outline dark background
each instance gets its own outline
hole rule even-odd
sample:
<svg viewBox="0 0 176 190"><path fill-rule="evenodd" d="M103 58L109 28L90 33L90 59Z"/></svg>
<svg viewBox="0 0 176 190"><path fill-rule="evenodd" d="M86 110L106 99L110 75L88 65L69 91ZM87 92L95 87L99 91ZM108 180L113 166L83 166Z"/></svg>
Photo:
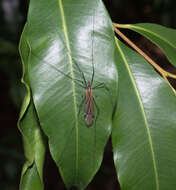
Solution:
<svg viewBox="0 0 176 190"><path fill-rule="evenodd" d="M19 189L20 173L24 162L23 147L20 133L17 128L17 122L20 109L24 94L24 87L20 84L21 72L21 67L18 48L19 39L26 19L28 4L28 0L0 0L0 127L0 189L5 190L15 190ZM156 23L175 28L176 26L176 0L104 0L106 6L114 22L121 23L132 23L149 22ZM105 150L105 153L103 163L99 171L91 183L87 188L87 190L96 190L94 189L108 190L119 189L119 185L116 179L116 175L113 163L111 143L109 142ZM55 190L57 189L64 190L65 188L54 163L51 159L48 151L44 172L46 190ZM161 61L166 59L161 51L156 47L145 39L133 32L122 31L150 55L159 64ZM165 64L164 68L174 72L174 68L169 65Z"/></svg>

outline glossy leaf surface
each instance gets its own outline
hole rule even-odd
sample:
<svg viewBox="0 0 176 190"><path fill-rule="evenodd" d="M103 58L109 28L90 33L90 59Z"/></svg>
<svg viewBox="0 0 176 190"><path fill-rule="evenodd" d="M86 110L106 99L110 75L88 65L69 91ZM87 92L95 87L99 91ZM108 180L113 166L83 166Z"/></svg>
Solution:
<svg viewBox="0 0 176 190"><path fill-rule="evenodd" d="M24 67L24 64L23 66L23 76L22 81L26 88L26 94L21 110L20 117L18 123L19 129L22 135L24 145L24 149L26 160L25 164L24 164L21 176L20 189L21 190L31 190L36 189L38 190L43 189L43 167L45 151L45 140L42 132L40 126L36 113L36 112L31 95L31 91L29 85L29 81L27 76L26 73L28 73L28 67ZM26 48L26 44L22 39L20 43L20 48L24 50L22 52L21 50L22 64L26 61L25 58L26 57L25 52ZM24 31L23 35L26 32Z"/></svg>
<svg viewBox="0 0 176 190"><path fill-rule="evenodd" d="M114 160L122 190L166 190L166 189L170 190L175 188L176 182L176 142L176 119L175 115L176 111L176 99L175 94L168 85L140 55L133 51L117 40L117 47L119 52L118 57L119 83L118 90L119 94L118 98L117 111L114 118L112 135L112 139L114 154Z"/></svg>
<svg viewBox="0 0 176 190"><path fill-rule="evenodd" d="M129 25L129 29L131 29L139 33L144 36L150 40L155 44L161 48L167 57L171 64L174 64L172 65L176 66L175 53L176 55L176 30L174 29L168 28L160 25L148 23L141 23L143 24L139 24Z"/></svg>
<svg viewBox="0 0 176 190"><path fill-rule="evenodd" d="M111 132L111 126L112 114L117 94L117 72L115 66L115 48L114 35L110 19L101 1L97 0L85 1L87 0L78 0L74 1L70 0L58 1L38 0L40 1L31 0L26 30L22 37L22 42L27 44L28 48L20 48L24 55L24 67L28 69L24 77L28 78L28 84L31 89L31 95L34 101L34 105L41 127L48 138L50 151L53 158L58 166L62 177L68 189L73 186L77 186L78 189L84 189L91 180L99 168L101 163L105 145ZM84 117L84 99L86 91L82 86L85 86L85 82L92 82L94 101L94 121L92 125L88 127L85 122ZM93 78L93 67L95 72ZM84 82L83 73L85 77Z"/></svg>

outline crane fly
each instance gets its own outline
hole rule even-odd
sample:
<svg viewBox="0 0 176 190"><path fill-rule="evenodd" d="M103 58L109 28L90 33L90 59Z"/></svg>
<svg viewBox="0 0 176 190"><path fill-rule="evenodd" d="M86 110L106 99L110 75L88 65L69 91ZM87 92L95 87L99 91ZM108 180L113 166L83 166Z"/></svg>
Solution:
<svg viewBox="0 0 176 190"><path fill-rule="evenodd" d="M86 81L85 75L84 74L77 62L76 62L74 58L72 59L77 68L77 69L82 76L82 79L84 80L73 78L68 74L65 73L59 69L55 66L51 64L50 63L43 60L42 61L46 64L52 67L52 68L60 73L66 77L74 81L76 84L85 89L85 95L81 103L80 104L78 114L78 118L79 116L81 111L81 107L83 104L84 102L84 119L87 127L91 127L94 122L94 118L95 114L94 109L95 111L94 107L96 107L97 111L97 115L95 119L95 122L99 114L99 109L95 101L93 94L93 90L96 89L100 88L104 88L108 91L109 91L108 89L102 81L102 83L98 82L98 83L96 86L92 87L92 86L94 79L94 64L92 68L93 70L92 77L91 81ZM40 58L37 56L32 52L30 53L38 59Z"/></svg>
<svg viewBox="0 0 176 190"><path fill-rule="evenodd" d="M84 118L87 125L87 126L91 126L93 122L94 114L94 104L93 93L90 82L89 81L86 89L86 92L84 108Z"/></svg>
<svg viewBox="0 0 176 190"><path fill-rule="evenodd" d="M88 127L89 127L93 124L94 120L94 104L97 110L97 115L95 121L96 123L96 120L99 114L99 109L94 98L93 93L93 89L102 88L104 87L107 91L109 91L107 87L106 87L104 83L98 83L96 86L92 87L93 82L94 78L94 66L92 62L92 68L93 70L91 82L89 81L87 82L85 78L84 74L81 70L77 63L75 61L75 64L77 67L83 78L83 82L84 86L81 85L82 87L86 89L85 96L83 100L80 105L81 106L84 100L84 119L87 126ZM79 110L78 117L80 113L80 108Z"/></svg>
<svg viewBox="0 0 176 190"><path fill-rule="evenodd" d="M93 124L94 120L94 104L96 105L97 109L97 110L99 113L98 109L99 111L98 107L95 102L93 95L93 90L92 86L94 77L94 66L92 67L93 69L92 77L91 82L89 81L87 82L85 78L84 74L77 63L74 61L77 68L81 74L83 79L82 84L83 82L84 86L80 85L84 88L85 88L85 96L80 105L78 116L78 118L80 113L81 107L84 101L84 119L87 126L88 127L89 127Z"/></svg>
<svg viewBox="0 0 176 190"><path fill-rule="evenodd" d="M87 75L83 71L81 66L81 62L80 62L72 56L71 52L67 49L66 55L68 54L67 58L71 57L70 62L74 63L70 65L70 73L73 66L74 70L73 74L77 70L77 77L80 76L80 78L76 78L72 75L63 71L63 70L59 68L51 62L46 61L43 59L41 60L39 55L35 55L35 53L30 49L32 51L31 54L32 55L41 61L46 65L50 67L56 72L60 75L65 76L62 78L66 78L71 81L85 90L84 95L82 101L81 100L77 106L77 100L73 101L75 106L74 113L74 122L71 118L69 121L69 125L64 127L59 135L63 136L62 141L58 147L61 148L58 152L60 152L58 156L58 162L61 166L64 159L66 154L68 153L64 151L68 149L66 147L68 143L72 136L71 136L75 127L75 134L74 138L80 139L80 141L85 138L86 140L90 140L89 136L85 132L85 134L81 133L87 130L92 138L92 143L89 143L91 148L90 151L93 154L90 154L93 165L95 168L96 160L96 150L97 152L96 137L97 132L96 129L96 122L99 117L99 108L95 100L94 95L94 90L98 89L103 88L109 92L109 90L106 86L104 82L98 82L94 80L94 75L96 75L94 65L93 46L94 38L92 37L92 46L91 48L92 52L92 56L89 61L92 65L90 80L86 80ZM84 129L80 129L80 135L76 134L78 130L79 122L79 117L82 109L83 114L82 121L84 118L84 122L87 127L88 128L84 127ZM75 154L75 159L79 160L79 152L83 150L77 148L78 140L75 143L75 149L74 156ZM65 110L67 111L61 114L65 115L64 114L70 115L69 110ZM77 93L74 94L74 85L72 85L73 96ZM94 32L94 27L91 31L92 36ZM66 121L59 119L63 117L61 116L57 121ZM64 91L60 93L65 97ZM69 63L65 63L66 66ZM61 112L59 109L59 115ZM93 21L93 26L94 24L94 19ZM54 63L59 63L58 61ZM77 170L77 165L75 164ZM59 84L63 85L62 83ZM76 99L78 98L73 97ZM58 54L61 55L63 54ZM72 143L71 144L72 147Z"/></svg>
<svg viewBox="0 0 176 190"><path fill-rule="evenodd" d="M77 115L78 121L79 119L79 118L82 106L84 103L84 121L88 129L89 128L92 126L94 126L94 136L93 155L92 160L93 158L93 167L95 167L96 153L96 123L97 119L99 116L99 108L94 98L93 94L93 90L99 89L100 88L104 88L109 94L109 90L106 86L104 82L100 82L96 81L97 84L93 86L94 78L94 65L92 62L92 76L91 80L86 81L86 80L85 76L83 72L80 68L77 62L72 58L74 64L73 65L74 67L75 65L77 69L82 76L82 79L72 78L69 74L65 73L59 69L55 66L43 60L43 62L51 67L56 71L63 75L67 78L74 81L77 85L85 89L85 93L84 97L81 102L79 106L79 109ZM67 137L66 138L65 144L61 152L59 161L61 165L62 164L64 153L66 149L67 143L68 142L74 128L74 125L73 125ZM76 122L76 121L77 120L73 121ZM32 54L35 56L33 53Z"/></svg>
<svg viewBox="0 0 176 190"><path fill-rule="evenodd" d="M78 121L82 109L83 110L84 110L84 119L85 125L89 128L94 126L93 131L94 129L94 133L93 158L92 156L93 162L93 167L95 167L95 163L96 147L96 123L99 116L99 108L95 100L93 93L94 90L98 89L103 88L109 93L109 89L106 86L104 82L99 82L94 80L94 73L95 75L93 57L92 60L92 73L91 80L86 80L84 72L81 69L75 58L72 57L73 67L75 71L75 68L81 78L72 78L70 74L63 71L59 69L54 65L42 59L42 62L46 65L51 67L55 71L64 76L70 80L75 82L75 84L76 84L84 89L85 89L84 95L82 100L80 104L78 105L79 107L77 115ZM59 160L60 164L62 164L64 153L66 149L66 147L75 125L73 125L68 135L67 135L65 143L60 155L60 159ZM32 51L31 54L40 60L38 55L37 57ZM84 109L81 108L84 104ZM76 122L76 121L77 120L73 121ZM95 81L95 86L94 84Z"/></svg>
<svg viewBox="0 0 176 190"><path fill-rule="evenodd" d="M97 89L103 88L110 94L109 90L106 86L104 82L99 82L94 80L94 75L96 75L94 65L94 53L93 49L94 39L94 17L93 19L93 29L91 32L92 39L91 42L92 42L91 47L91 58L87 62L91 63L92 69L90 80L86 80L85 74L82 69L81 64L76 57L73 57L73 56L66 46L62 39L61 39L63 46L64 44L64 49L66 49L66 56L68 53L68 57L70 62L70 71L71 73L71 69L76 74L75 70L76 72L77 70L77 75L73 75L69 73L66 73L62 70L61 70L55 65L42 59L42 62L51 67L55 71L66 78L71 81L74 81L74 83L85 90L84 95L81 102L80 101L79 105L74 105L78 107L75 110L75 120L70 122L75 122L74 123L73 125L69 127L69 130L67 134L65 133L68 129L64 129L64 133L62 134L66 134L65 140L59 156L58 162L61 166L64 160L64 156L68 153L64 152L68 149L66 147L68 144L69 140L71 137L73 131L75 128L75 134L77 133L79 124L79 117L82 109L83 115L84 116L80 118L85 120L84 121L84 122L87 128L93 128L89 130L92 135L92 145L90 145L92 149L91 159L93 164L92 166L94 169L96 162L97 147L96 142L97 130L96 123L100 113L99 108L95 100L94 95L94 91ZM74 153L76 154L75 159L80 157L78 155L78 150ZM39 59L39 56L35 55L32 51L31 54L32 54ZM75 145L78 144L78 139L75 143ZM79 78L75 78L74 76L79 76ZM76 165L76 170L78 165ZM82 129L79 130L82 131ZM76 134L75 137L76 139Z"/></svg>
<svg viewBox="0 0 176 190"><path fill-rule="evenodd" d="M91 125L96 121L99 114L99 109L95 101L93 94L93 89L104 88L108 91L109 91L105 84L103 83L98 82L98 83L96 86L92 87L94 79L94 69L93 50L93 44L94 40L93 36L94 30L94 17L93 19L93 23L92 40L92 61L91 59L92 65L92 74L91 81L86 81L85 75L84 74L77 62L70 54L70 58L71 57L74 64L73 63L73 67L75 65L77 70L78 70L82 77L82 80L73 78L69 75L65 73L59 69L55 66L43 60L46 64L52 67L53 67L53 69L57 71L66 77L72 80L77 84L83 88L85 89L85 95L79 107L78 116L79 117L81 109L82 104L84 103L84 120L86 124L87 127L93 126ZM94 121L95 111L94 107L95 108L96 106L97 114L95 119ZM35 54L32 53L34 56L38 58ZM63 39L60 40L63 41Z"/></svg>
<svg viewBox="0 0 176 190"><path fill-rule="evenodd" d="M76 65L76 67L79 72L82 76L82 80L73 78L69 75L63 72L55 66L45 61L44 62L52 67L57 71L68 78L72 80L77 84L85 89L85 94L84 98L80 104L78 113L78 117L79 117L82 104L84 103L84 119L87 127L89 127L94 123L95 109L94 110L95 106L97 110L97 115L95 119L95 123L99 113L99 109L97 105L93 96L93 89L102 88L104 87L107 91L109 91L107 87L106 87L104 83L100 83L100 81L96 86L92 87L94 79L94 64L93 55L93 51L94 35L93 37L94 29L94 16L93 19L93 26L92 35L92 43L91 47L92 51L92 61L91 59L92 65L92 76L91 81L86 81L86 79L84 74L77 62L70 54L70 58L71 57L74 64L73 65L73 66ZM32 53L35 57L37 57L36 55ZM63 42L64 45L63 39L60 40ZM69 52L67 49L67 53Z"/></svg>

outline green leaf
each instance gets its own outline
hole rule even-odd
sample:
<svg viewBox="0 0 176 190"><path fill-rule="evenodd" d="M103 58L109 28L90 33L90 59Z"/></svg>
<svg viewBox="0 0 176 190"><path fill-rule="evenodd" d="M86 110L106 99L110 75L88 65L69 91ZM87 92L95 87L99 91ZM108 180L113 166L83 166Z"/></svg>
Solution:
<svg viewBox="0 0 176 190"><path fill-rule="evenodd" d="M77 186L78 189L84 189L91 180L99 168L102 160L105 145L111 133L112 113L116 101L117 91L117 73L115 65L115 49L114 35L110 19L101 1L97 0L85 1L87 0L78 0L74 1L70 0L63 1L31 0L26 30L22 37L22 42L28 45L28 47L20 49L25 56L24 61L24 66L27 70L26 75L29 81L29 88L31 88L31 94L40 124L49 141L49 147L52 157L59 168L62 177L68 189L73 186ZM94 121L92 125L88 127L85 122L84 117L84 104L85 88L81 87L86 84L79 82L84 80L80 70L84 73L86 82L91 82L93 74L93 68L95 70L92 87L101 85L93 90L94 102Z"/></svg>
<svg viewBox="0 0 176 190"><path fill-rule="evenodd" d="M25 170L27 171L23 173L20 186L20 190L40 190L44 189L43 186L43 185L38 172L36 166L35 162L30 168L29 166L27 170Z"/></svg>
<svg viewBox="0 0 176 190"><path fill-rule="evenodd" d="M117 40L116 43L119 51L117 64L119 73L119 82L117 111L114 118L112 135L112 139L114 154L114 160L122 190L157 190L174 189L176 184L176 142L176 119L175 115L176 111L176 101L175 94L168 85L141 56L127 47Z"/></svg>
<svg viewBox="0 0 176 190"><path fill-rule="evenodd" d="M23 190L33 190L34 188L38 190L39 189L43 189L42 179L43 177L43 166L45 150L45 143L43 135L41 131L40 126L37 120L34 107L32 103L31 103L27 109L24 116L20 119L19 124L19 128L22 134L23 138L24 148L26 159L26 161L23 167L21 178L20 189Z"/></svg>
<svg viewBox="0 0 176 190"><path fill-rule="evenodd" d="M27 52L27 47L25 42L21 38L20 45L20 49L24 50L20 52L21 54L22 61L23 65L23 74L22 81L24 84L26 88L26 96L25 96L21 110L20 117L18 122L18 126L23 138L25 157L26 155L26 161L23 167L22 173L21 175L20 190L32 190L36 189L38 190L43 189L43 179L42 181L43 175L43 167L45 151L45 140L42 132L40 126L36 113L36 111L32 100L28 77L27 75L28 71L28 67L24 67L24 62L26 61L25 57L26 57L25 53ZM25 30L24 29L23 35L25 34Z"/></svg>
<svg viewBox="0 0 176 190"><path fill-rule="evenodd" d="M139 33L144 36L150 40L162 49L165 54L172 65L176 66L176 62L175 58L176 52L176 30L174 29L168 28L160 25L148 23L144 23L140 24L128 25L129 26L128 28L133 30Z"/></svg>

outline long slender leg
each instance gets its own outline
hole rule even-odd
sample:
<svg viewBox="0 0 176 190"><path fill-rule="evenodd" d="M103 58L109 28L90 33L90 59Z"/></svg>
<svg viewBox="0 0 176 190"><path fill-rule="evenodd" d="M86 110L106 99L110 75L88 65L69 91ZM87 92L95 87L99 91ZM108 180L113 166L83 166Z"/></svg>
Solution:
<svg viewBox="0 0 176 190"><path fill-rule="evenodd" d="M71 129L71 130L66 138L66 140L60 155L58 163L61 165L62 163L64 154L68 141L70 138L72 134L75 124L75 121Z"/></svg>
<svg viewBox="0 0 176 190"><path fill-rule="evenodd" d="M83 102L85 102L86 97L85 95L81 102L79 106L78 117L79 118L82 105L83 105Z"/></svg>
<svg viewBox="0 0 176 190"><path fill-rule="evenodd" d="M60 70L55 66L49 63L44 60L42 60L46 65L50 65L49 66L63 75L68 78L75 81L75 83L84 88L86 88L86 86L83 86L83 81L78 79L73 78L69 75L65 73ZM31 53L32 55L38 59L39 59L32 51Z"/></svg>
<svg viewBox="0 0 176 190"><path fill-rule="evenodd" d="M72 133L74 128L75 122L74 123L68 136L67 135L67 139L63 149L61 153L59 161L61 165L62 161L61 163L62 160L65 149L65 148L70 137ZM83 104L83 102L84 102L86 97L84 97L81 102L79 106L79 112L77 113L78 119L79 120L80 111Z"/></svg>
<svg viewBox="0 0 176 190"><path fill-rule="evenodd" d="M109 90L109 88L104 84L106 83L99 83L99 84L91 88L94 89L105 88L108 92Z"/></svg>
<svg viewBox="0 0 176 190"><path fill-rule="evenodd" d="M96 123L97 119L99 116L99 109L97 104L94 98L93 96L93 98L94 104L96 108L97 112L96 114L94 126L94 162L95 162L96 154ZM94 164L93 168L94 166L95 168L95 163Z"/></svg>
<svg viewBox="0 0 176 190"><path fill-rule="evenodd" d="M110 95L108 96L112 97L112 96L111 92L107 86L106 87L105 83L100 83L98 84L91 89L97 90L96 89L104 88L108 93ZM110 98L111 103L113 106L113 103L112 98Z"/></svg>
<svg viewBox="0 0 176 190"><path fill-rule="evenodd" d="M93 96L93 98L94 104L96 108L97 112L95 120L95 124L96 126L96 122L99 115L99 109L97 104L94 98Z"/></svg>
<svg viewBox="0 0 176 190"><path fill-rule="evenodd" d="M66 74L54 66L48 63L48 65L49 65L54 68L56 70L65 76L68 77L69 79L74 80L76 84L78 84L80 86L84 88L86 88L87 87L82 85L83 84L83 81L82 80L76 79L74 78L74 79L70 75ZM80 83L77 82L80 82ZM80 84L81 83L81 84Z"/></svg>
<svg viewBox="0 0 176 190"><path fill-rule="evenodd" d="M93 73L92 73L91 86L93 83L94 75L94 64L92 59L92 66L93 72L92 70Z"/></svg>
<svg viewBox="0 0 176 190"><path fill-rule="evenodd" d="M78 64L74 58L71 59L73 60L75 64L82 76L84 83L85 86L87 86L87 84L84 74L80 68Z"/></svg>
<svg viewBox="0 0 176 190"><path fill-rule="evenodd" d="M92 74L91 85L92 87L94 76L94 54L93 56L94 50L94 15L95 11L93 9L93 25L92 38L92 48L91 46L92 50Z"/></svg>

